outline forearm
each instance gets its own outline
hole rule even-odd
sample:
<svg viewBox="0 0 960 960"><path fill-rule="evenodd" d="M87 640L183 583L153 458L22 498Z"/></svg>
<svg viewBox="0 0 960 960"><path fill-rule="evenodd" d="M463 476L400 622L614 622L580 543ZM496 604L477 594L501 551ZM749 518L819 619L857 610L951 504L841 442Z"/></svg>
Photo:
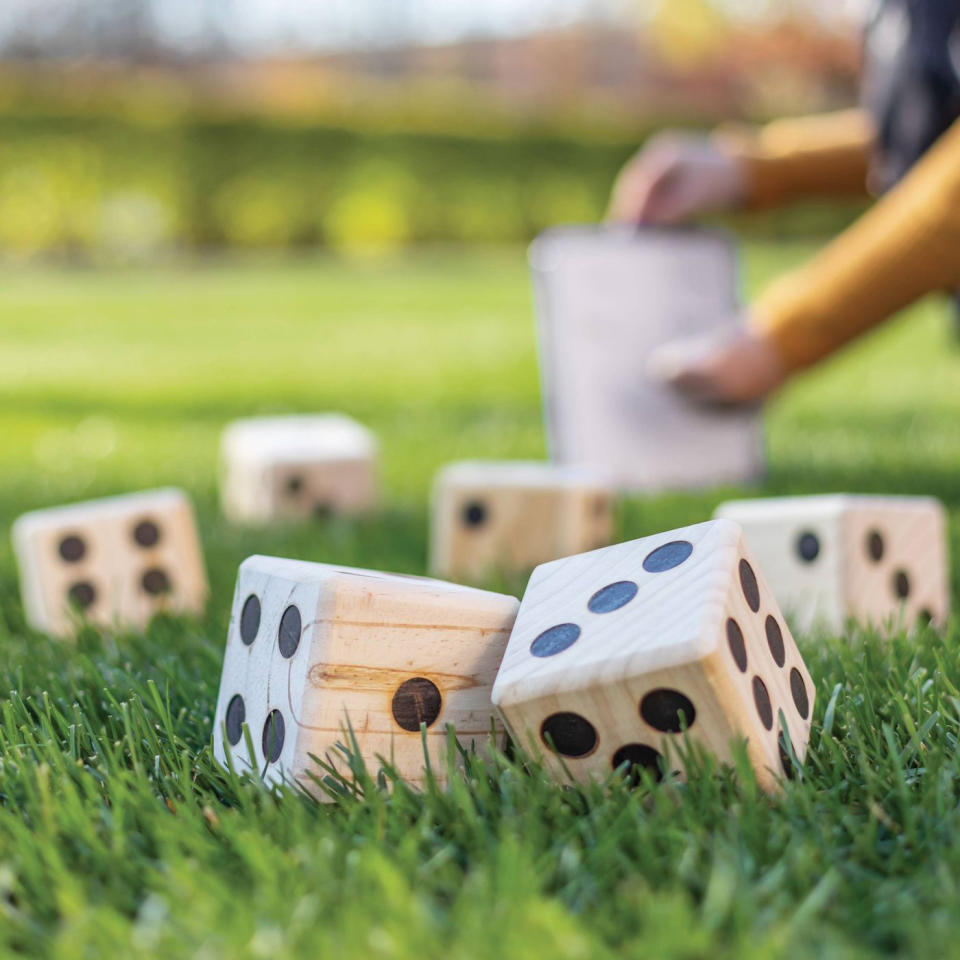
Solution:
<svg viewBox="0 0 960 960"><path fill-rule="evenodd" d="M754 306L755 324L772 340L788 369L797 369L813 363L930 291L960 288L960 122L950 129L903 181L809 263L773 284Z"/></svg>
<svg viewBox="0 0 960 960"><path fill-rule="evenodd" d="M797 199L815 196L865 195L870 151L875 133L869 115L859 109L835 113L778 120L756 130L721 128L714 137L723 151L735 156L744 166L746 189L745 205L750 208L768 207Z"/></svg>

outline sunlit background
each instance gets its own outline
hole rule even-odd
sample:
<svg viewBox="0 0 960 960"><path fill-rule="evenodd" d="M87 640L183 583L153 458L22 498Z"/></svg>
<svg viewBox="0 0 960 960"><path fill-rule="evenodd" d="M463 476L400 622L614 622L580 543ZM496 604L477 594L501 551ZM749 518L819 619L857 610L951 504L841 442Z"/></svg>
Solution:
<svg viewBox="0 0 960 960"><path fill-rule="evenodd" d="M663 125L705 126L732 119L751 120L848 104L855 101L863 2L756 0L430 0L325 0L6 0L0 8L0 250L8 258L44 257L97 262L136 260L224 248L325 248L348 255L373 256L418 243L520 243L554 222L597 219L603 211L612 176L626 155L652 130ZM789 228L782 216L772 227Z"/></svg>

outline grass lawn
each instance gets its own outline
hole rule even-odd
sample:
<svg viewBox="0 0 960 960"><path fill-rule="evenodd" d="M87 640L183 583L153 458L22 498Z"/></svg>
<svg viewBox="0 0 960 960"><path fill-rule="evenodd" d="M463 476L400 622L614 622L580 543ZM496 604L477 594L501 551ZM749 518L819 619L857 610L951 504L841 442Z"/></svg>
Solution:
<svg viewBox="0 0 960 960"><path fill-rule="evenodd" d="M28 508L173 482L189 489L197 503L214 593L204 623L157 620L145 636L86 637L74 648L25 631L6 534L0 554L0 956L108 957L583 958L630 956L658 958L960 955L960 631L884 641L869 635L800 640L819 694L806 775L773 801L727 772L633 793L622 787L563 790L511 763L474 767L451 788L321 806L227 777L210 759L211 724L234 574L241 559L256 552L419 573L425 564L428 484L435 467L457 457L543 456L530 300L523 254L428 253L389 263L346 265L328 260L230 262L100 273L6 268L0 280L0 526ZM953 552L960 546L960 359L942 306L927 304L790 388L769 409L770 492L870 491L937 494L951 507ZM256 532L232 529L219 518L214 494L217 439L225 420L258 411L345 409L381 434L389 505L379 518ZM730 489L626 503L619 518L624 539L704 519ZM801 247L752 247L746 252L748 289L806 254Z"/></svg>

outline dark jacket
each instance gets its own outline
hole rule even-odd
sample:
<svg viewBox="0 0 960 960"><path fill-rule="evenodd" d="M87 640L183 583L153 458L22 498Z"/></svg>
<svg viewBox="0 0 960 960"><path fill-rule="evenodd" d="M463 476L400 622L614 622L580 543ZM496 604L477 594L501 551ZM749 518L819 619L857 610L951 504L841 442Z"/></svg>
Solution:
<svg viewBox="0 0 960 960"><path fill-rule="evenodd" d="M881 0L876 7L867 27L863 96L865 105L874 116L878 130L877 147L871 174L872 186L879 190L887 189L897 182L927 150L960 116L960 0Z"/></svg>

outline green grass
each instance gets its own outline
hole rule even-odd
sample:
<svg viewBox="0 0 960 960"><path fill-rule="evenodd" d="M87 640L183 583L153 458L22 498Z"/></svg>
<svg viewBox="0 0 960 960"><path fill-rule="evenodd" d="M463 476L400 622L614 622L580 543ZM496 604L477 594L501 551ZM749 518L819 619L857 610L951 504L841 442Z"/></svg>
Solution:
<svg viewBox="0 0 960 960"><path fill-rule="evenodd" d="M424 254L387 264L251 261L97 273L7 269L0 278L0 525L27 508L166 483L184 484L197 501L213 587L209 616L201 623L158 619L145 634L112 638L86 634L76 647L55 643L24 629L9 545L0 546L0 847L0 955L175 957L541 958L958 955L960 939L960 633L888 640L865 634L801 642L819 693L806 775L773 800L760 795L749 777L707 769L685 786L564 790L506 760L474 765L446 791L377 793L324 806L229 777L212 762L208 744L235 567L253 551L422 573L426 548L426 494L433 469L450 458L543 455L531 312L522 253ZM944 309L929 303L790 388L769 410L770 493L851 490L935 493L950 506L954 554L960 542L960 375ZM382 439L389 507L379 518L257 533L229 528L218 516L215 497L216 440L224 421L247 412L344 409L375 427ZM703 519L729 490L627 503L619 520L624 539ZM806 253L802 247L749 249L746 280L751 288Z"/></svg>

